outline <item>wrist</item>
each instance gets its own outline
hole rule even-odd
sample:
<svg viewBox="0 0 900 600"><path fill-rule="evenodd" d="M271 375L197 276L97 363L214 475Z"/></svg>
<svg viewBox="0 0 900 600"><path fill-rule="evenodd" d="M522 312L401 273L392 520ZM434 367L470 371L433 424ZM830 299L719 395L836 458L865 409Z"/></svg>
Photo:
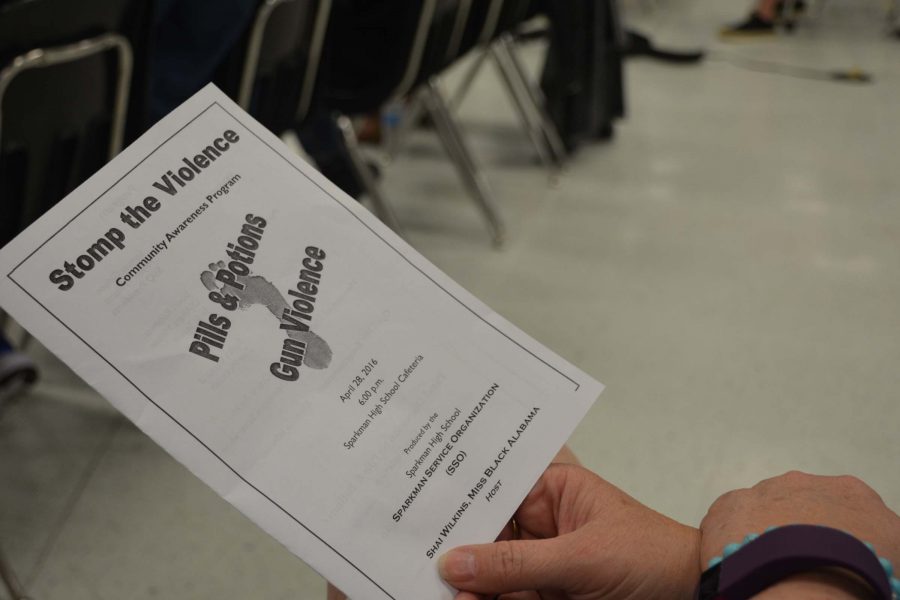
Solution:
<svg viewBox="0 0 900 600"><path fill-rule="evenodd" d="M696 585L702 573L700 566L701 546L701 531L692 527L679 525L680 531L678 536L679 542L676 547L677 551L672 558L673 574L670 580L673 585L671 598L679 598L692 599Z"/></svg>

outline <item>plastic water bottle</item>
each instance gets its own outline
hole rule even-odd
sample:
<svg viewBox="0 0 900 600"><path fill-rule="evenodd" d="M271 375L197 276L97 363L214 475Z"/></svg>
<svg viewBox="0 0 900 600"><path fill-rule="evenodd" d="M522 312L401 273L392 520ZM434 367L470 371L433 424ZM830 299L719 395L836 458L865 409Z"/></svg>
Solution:
<svg viewBox="0 0 900 600"><path fill-rule="evenodd" d="M400 141L398 138L399 132L403 120L405 109L403 101L395 100L386 104L382 111L382 143L383 147L389 156L393 158L398 151L397 147Z"/></svg>

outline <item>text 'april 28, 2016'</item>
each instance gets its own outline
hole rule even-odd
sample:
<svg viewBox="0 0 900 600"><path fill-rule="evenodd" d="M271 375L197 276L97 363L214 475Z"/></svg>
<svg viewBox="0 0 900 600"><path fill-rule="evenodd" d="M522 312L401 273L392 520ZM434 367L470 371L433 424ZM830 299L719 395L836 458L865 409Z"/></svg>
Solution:
<svg viewBox="0 0 900 600"><path fill-rule="evenodd" d="M382 379L377 377L377 373L374 369L378 364L377 360L373 359L366 363L359 372L367 374L363 377L356 376L349 386L346 394L352 395L358 385L362 386L362 390L358 396L357 403L367 408L368 412L359 426L354 429L352 434L342 445L348 450L354 450L364 435L378 418L382 416L389 405L397 396L402 386L410 380L425 360L425 356L417 355L400 373L395 376L389 384ZM371 384L367 387L363 384L365 377L369 378ZM342 402L346 395L341 394ZM366 405L371 402L371 407Z"/></svg>

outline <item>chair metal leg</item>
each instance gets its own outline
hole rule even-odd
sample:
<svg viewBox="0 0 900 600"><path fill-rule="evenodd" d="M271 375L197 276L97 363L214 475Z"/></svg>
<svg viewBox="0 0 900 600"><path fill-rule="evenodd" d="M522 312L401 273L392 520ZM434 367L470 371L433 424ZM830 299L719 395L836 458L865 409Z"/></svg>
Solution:
<svg viewBox="0 0 900 600"><path fill-rule="evenodd" d="M500 50L507 55L509 62L516 70L523 87L530 99L530 103L537 116L540 125L550 150L554 155L558 164L562 164L567 156L565 145L557 128L546 108L546 99L539 87L530 82L527 73L516 49L514 35L507 33L500 37Z"/></svg>
<svg viewBox="0 0 900 600"><path fill-rule="evenodd" d="M0 579L11 597L11 600L30 600L17 578L10 564L0 549Z"/></svg>
<svg viewBox="0 0 900 600"><path fill-rule="evenodd" d="M542 92L528 82L527 75L515 50L514 37L508 33L500 36L499 40L480 53L464 75L449 104L449 108L454 111L458 108L487 59L493 58L503 80L542 161L549 166L551 158L557 167L563 163L567 155L563 141L555 125L546 110ZM546 141L537 141L535 129L540 129L540 135Z"/></svg>
<svg viewBox="0 0 900 600"><path fill-rule="evenodd" d="M524 89L515 68L511 63L508 55L498 43L491 46L490 52L502 80L514 105L522 123L542 163L551 171L555 171L559 166L545 139L538 117L530 104L531 100Z"/></svg>
<svg viewBox="0 0 900 600"><path fill-rule="evenodd" d="M464 75L462 80L454 93L452 98L449 103L449 108L453 111L457 110L462 103L476 77L490 55L490 50L486 49L479 52L475 60Z"/></svg>
<svg viewBox="0 0 900 600"><path fill-rule="evenodd" d="M347 150L355 172L363 186L368 197L372 201L375 213L379 219L395 232L402 236L401 228L394 212L381 190L379 185L365 161L351 121L346 115L339 115L336 119L337 124L344 138Z"/></svg>
<svg viewBox="0 0 900 600"><path fill-rule="evenodd" d="M471 154L440 90L437 80L433 78L425 86L423 96L427 108L445 148L473 198L486 219L495 248L503 244L505 236L505 228L495 203L491 189Z"/></svg>

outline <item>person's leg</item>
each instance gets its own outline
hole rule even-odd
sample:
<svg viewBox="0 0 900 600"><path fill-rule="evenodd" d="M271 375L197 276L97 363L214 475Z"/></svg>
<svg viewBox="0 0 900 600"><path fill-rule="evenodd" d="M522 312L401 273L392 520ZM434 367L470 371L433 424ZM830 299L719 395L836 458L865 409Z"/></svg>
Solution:
<svg viewBox="0 0 900 600"><path fill-rule="evenodd" d="M340 590L335 587L329 582L327 585L327 600L347 600L347 597Z"/></svg>
<svg viewBox="0 0 900 600"><path fill-rule="evenodd" d="M1 332L0 334L0 355L3 355L9 352L13 351L12 346L6 338Z"/></svg>
<svg viewBox="0 0 900 600"><path fill-rule="evenodd" d="M344 139L333 116L324 111L319 111L310 116L297 131L303 149L313 160L321 173L345 192L352 197L359 198L363 193L362 184L354 170Z"/></svg>
<svg viewBox="0 0 900 600"><path fill-rule="evenodd" d="M0 332L0 401L6 400L24 387L34 382L37 378L37 369L29 357L16 351L4 335Z"/></svg>
<svg viewBox="0 0 900 600"><path fill-rule="evenodd" d="M724 38L774 34L776 25L780 24L790 31L794 27L796 18L805 13L807 6L806 0L797 0L790 2L783 0L757 0L753 10L743 21L724 27L719 34Z"/></svg>
<svg viewBox="0 0 900 600"><path fill-rule="evenodd" d="M725 38L774 34L776 21L779 15L782 0L758 0L753 10L747 18L740 22L727 26L720 31L721 37Z"/></svg>
<svg viewBox="0 0 900 600"><path fill-rule="evenodd" d="M150 68L150 124L154 123L179 105L209 82L212 78L216 69L253 18L257 3L253 0L158 0L155 26L154 47Z"/></svg>
<svg viewBox="0 0 900 600"><path fill-rule="evenodd" d="M778 15L778 5L781 0L760 0L755 11L761 18L770 22L774 22Z"/></svg>

